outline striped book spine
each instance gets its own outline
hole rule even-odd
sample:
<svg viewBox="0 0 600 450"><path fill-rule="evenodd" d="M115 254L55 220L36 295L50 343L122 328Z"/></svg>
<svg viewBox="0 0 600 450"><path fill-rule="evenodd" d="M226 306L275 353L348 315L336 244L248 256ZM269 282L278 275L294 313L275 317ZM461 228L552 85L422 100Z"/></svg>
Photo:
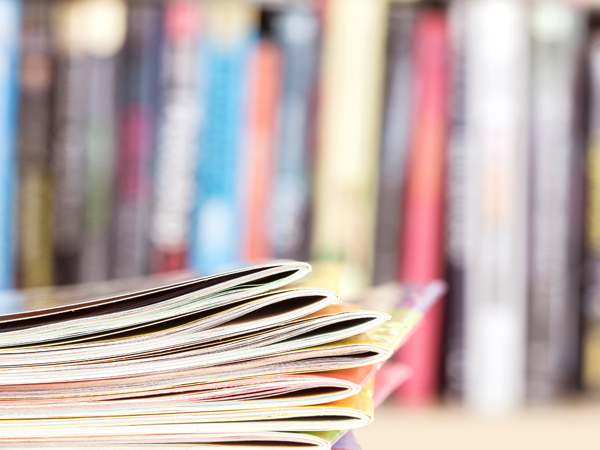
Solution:
<svg viewBox="0 0 600 450"><path fill-rule="evenodd" d="M190 214L194 197L193 180L198 128L197 81L197 46L200 17L199 3L192 0L172 0L165 4L163 19L162 59L161 64L163 71L161 80L162 104L158 133L155 163L155 176L153 194L153 207L150 236L152 249L151 259L152 271L157 272L173 271L185 268L188 264L190 225Z"/></svg>

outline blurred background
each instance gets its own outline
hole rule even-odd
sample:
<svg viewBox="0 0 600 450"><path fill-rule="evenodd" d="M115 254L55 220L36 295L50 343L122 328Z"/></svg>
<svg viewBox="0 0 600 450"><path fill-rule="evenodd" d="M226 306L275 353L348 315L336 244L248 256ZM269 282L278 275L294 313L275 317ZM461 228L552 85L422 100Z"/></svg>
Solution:
<svg viewBox="0 0 600 450"><path fill-rule="evenodd" d="M389 0L0 0L0 289L0 312L7 313L61 301L48 295L42 304L29 305L27 297L9 295L12 289L77 284L190 270L206 274L270 258L306 259L339 277L342 295L355 295L372 285L394 281L421 283L434 279L446 280L450 290L397 357L413 368L413 376L381 411L381 420L357 434L367 449L401 448L397 436L406 438L405 448L481 448L496 434L503 446L599 448L600 436L593 431L600 411L600 313L600 8L593 1L541 0L462 0L402 2Z"/></svg>

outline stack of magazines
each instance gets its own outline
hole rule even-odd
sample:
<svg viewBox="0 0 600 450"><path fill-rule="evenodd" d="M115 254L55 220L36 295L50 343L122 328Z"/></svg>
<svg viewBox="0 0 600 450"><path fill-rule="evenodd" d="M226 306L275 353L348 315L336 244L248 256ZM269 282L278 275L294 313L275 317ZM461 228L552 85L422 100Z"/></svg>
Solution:
<svg viewBox="0 0 600 450"><path fill-rule="evenodd" d="M341 302L332 290L314 287L300 281L312 268L306 263L284 261L255 266L204 278L194 278L136 292L43 309L0 316L0 448L92 448L96 446L125 446L129 449L173 447L180 448L329 448L349 430L372 422L374 375L406 338L442 291L437 283L410 289L405 287L368 296L362 304Z"/></svg>

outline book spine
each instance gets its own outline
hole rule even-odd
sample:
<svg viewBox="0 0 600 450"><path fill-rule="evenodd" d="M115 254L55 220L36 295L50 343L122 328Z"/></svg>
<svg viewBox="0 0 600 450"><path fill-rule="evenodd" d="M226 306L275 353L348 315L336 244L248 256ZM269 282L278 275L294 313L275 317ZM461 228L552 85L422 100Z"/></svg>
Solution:
<svg viewBox="0 0 600 450"><path fill-rule="evenodd" d="M270 195L273 190L273 177L275 133L277 120L276 112L279 103L281 78L281 57L279 49L275 43L265 38L260 40L253 52L250 63L250 76L251 80L248 119L249 130L242 156L247 173L244 179L247 183L246 194L243 200L246 210L243 234L243 260L250 262L265 260L272 257L272 251L268 236L269 221L268 208Z"/></svg>
<svg viewBox="0 0 600 450"><path fill-rule="evenodd" d="M82 220L84 182L84 160L87 87L90 66L84 55L85 41L80 34L78 24L85 23L87 14L82 0L61 0L52 4L53 9L51 26L53 33L53 42L56 54L54 91L53 97L51 149L54 185L53 206L53 243L55 278L57 284L72 284L79 281L80 257L83 231Z"/></svg>
<svg viewBox="0 0 600 450"><path fill-rule="evenodd" d="M165 4L161 60L162 73L161 77L161 110L157 141L151 236L152 252L151 256L152 270L156 272L174 271L187 267L188 263L190 224L190 215L194 198L193 180L198 128L197 77L197 44L200 19L200 4L192 0L173 0Z"/></svg>
<svg viewBox="0 0 600 450"><path fill-rule="evenodd" d="M116 172L116 191L113 222L113 236L112 275L116 278L135 277L143 275L149 272L150 228L153 179L152 165L156 136L158 105L161 29L161 6L154 2L137 2L131 4L128 13L128 24L124 52L124 64L121 75L119 114L119 142Z"/></svg>
<svg viewBox="0 0 600 450"><path fill-rule="evenodd" d="M49 148L51 96L53 73L53 62L50 44L50 6L46 0L31 0L23 3L23 20L21 54L18 159L19 167L18 248L19 280L19 287L27 288L52 285L53 280L51 226L52 222L52 179Z"/></svg>
<svg viewBox="0 0 600 450"><path fill-rule="evenodd" d="M527 262L528 148L527 144L528 78L527 53L528 49L527 6L521 1L487 0L472 0L467 3L466 44L466 138L467 164L466 175L469 192L466 229L469 240L466 264L465 332L466 404L475 409L490 412L500 412L513 409L524 401L527 295Z"/></svg>
<svg viewBox="0 0 600 450"><path fill-rule="evenodd" d="M311 108L317 88L317 71L318 65L320 24L318 19L310 8L298 7L287 8L276 17L274 27L275 38L282 51L282 94L279 112L278 141L276 148L276 166L270 212L270 244L276 258L299 260L307 260L309 250L311 189L310 182L312 170L311 145L309 134L312 124Z"/></svg>
<svg viewBox="0 0 600 450"><path fill-rule="evenodd" d="M110 277L110 243L114 177L114 163L117 145L117 98L119 55L123 45L126 26L126 6L124 0L95 0L93 6L86 10L87 38L85 53L90 75L86 81L85 100L84 148L83 177L82 231L79 276L78 282L102 281ZM105 27L106 22L111 23L111 27Z"/></svg>
<svg viewBox="0 0 600 450"><path fill-rule="evenodd" d="M590 39L588 51L588 63L590 91L590 103L588 145L585 165L586 177L585 234L584 245L585 257L583 318L584 322L582 361L582 380L584 388L596 394L600 394L600 32L593 30Z"/></svg>
<svg viewBox="0 0 600 450"><path fill-rule="evenodd" d="M446 230L446 276L449 287L445 314L444 361L443 372L446 392L451 399L459 399L463 396L465 380L464 355L464 313L465 291L465 263L468 235L466 228L467 200L471 186L466 179L466 146L465 131L466 127L465 106L466 99L465 72L466 68L465 53L465 0L456 0L451 3L448 12L451 37L451 87L449 95L450 127L447 160Z"/></svg>
<svg viewBox="0 0 600 450"><path fill-rule="evenodd" d="M443 228L445 189L445 167L448 125L447 108L449 65L449 37L445 13L437 10L424 10L419 14L415 26L413 53L413 77L414 83L412 101L414 116L408 157L401 243L402 249L399 265L399 280L420 283L442 278L444 274L443 241ZM414 374L397 392L397 399L412 404L420 404L433 401L438 392L441 355L441 336L443 313L443 304L439 301L427 315L419 328L398 353L399 359L413 369Z"/></svg>
<svg viewBox="0 0 600 450"><path fill-rule="evenodd" d="M582 14L573 7L556 1L539 1L534 3L531 11L532 53L531 80L532 92L530 212L529 301L527 359L527 391L530 398L536 400L549 400L557 397L575 384L578 365L577 351L579 311L578 301L580 248L578 215L573 206L581 204L576 183L583 175L575 173L579 165L575 136L575 93L579 51L581 47L584 27Z"/></svg>
<svg viewBox="0 0 600 450"><path fill-rule="evenodd" d="M0 179L3 185L0 195L0 213L2 217L0 221L0 289L7 289L14 286L15 278L15 253L14 244L16 207L15 203L15 178L17 170L16 161L16 121L18 113L17 108L18 76L21 16L21 2L14 0L0 0L0 68L0 132ZM0 313L3 307L0 303Z"/></svg>
<svg viewBox="0 0 600 450"><path fill-rule="evenodd" d="M315 181L313 231L311 252L314 259L340 263L343 276L340 287L343 293L358 292L371 282L374 240L376 189L381 115L386 26L386 3L368 0L332 0L325 4L325 26L319 121L318 128Z"/></svg>
<svg viewBox="0 0 600 450"><path fill-rule="evenodd" d="M383 134L380 153L377 204L376 233L373 278L373 283L378 284L395 281L398 274L398 261L400 250L400 233L405 166L408 149L411 120L411 108L410 95L411 89L413 36L415 17L415 11L413 5L395 4L390 7L387 42L386 80L385 89L386 95L384 111Z"/></svg>
<svg viewBox="0 0 600 450"><path fill-rule="evenodd" d="M218 0L206 2L206 24L200 51L203 83L200 94L200 101L205 111L200 140L196 190L198 194L193 215L193 230L191 256L192 266L201 273L219 271L242 261L243 189L247 182L241 161L243 138L247 126L245 114L248 100L248 90L247 79L251 52L256 44L257 24L257 7L249 2L234 0L228 1Z"/></svg>

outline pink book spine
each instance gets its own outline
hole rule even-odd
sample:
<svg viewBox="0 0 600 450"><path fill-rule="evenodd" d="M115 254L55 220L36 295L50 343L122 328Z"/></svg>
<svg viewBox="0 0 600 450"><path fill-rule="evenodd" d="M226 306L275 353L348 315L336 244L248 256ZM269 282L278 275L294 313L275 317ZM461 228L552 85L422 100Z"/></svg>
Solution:
<svg viewBox="0 0 600 450"><path fill-rule="evenodd" d="M438 11L424 11L417 20L413 52L413 126L409 150L404 204L399 267L399 279L406 283L420 283L442 278L444 273L443 242L443 222L445 187L445 165L448 121L447 116L449 38L445 15ZM430 311L412 337L399 351L397 357L413 370L413 376L398 389L396 399L409 404L424 404L435 400L438 391L441 356L441 341L443 320L443 302L438 302Z"/></svg>

